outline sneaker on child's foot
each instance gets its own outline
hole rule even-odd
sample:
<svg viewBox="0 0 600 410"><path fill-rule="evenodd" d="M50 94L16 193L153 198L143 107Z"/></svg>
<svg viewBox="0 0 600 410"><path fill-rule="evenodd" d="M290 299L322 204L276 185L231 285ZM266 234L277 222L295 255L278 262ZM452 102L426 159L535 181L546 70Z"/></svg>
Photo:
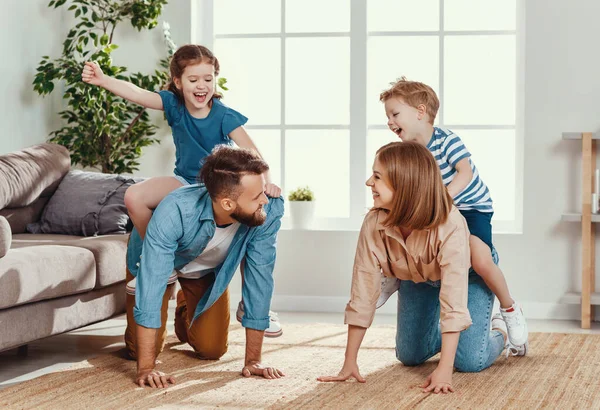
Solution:
<svg viewBox="0 0 600 410"><path fill-rule="evenodd" d="M135 276L132 280L127 283L126 288L126 293L130 295L135 295L136 283L136 278ZM177 280L177 272L173 271L171 275L168 279L167 282L167 286L176 282Z"/></svg>
<svg viewBox="0 0 600 410"><path fill-rule="evenodd" d="M269 311L269 316L270 320L269 327L265 330L264 337L278 337L282 335L282 329L277 313L273 312L274 311ZM236 312L236 318L241 324L244 314L244 306L242 301L240 301Z"/></svg>
<svg viewBox="0 0 600 410"><path fill-rule="evenodd" d="M525 356L528 352L528 342L526 342L522 345L516 346L511 343L508 337L507 325L501 314L495 314L492 319L491 324L491 330L499 330L506 335L505 344L506 353L506 357L511 356Z"/></svg>
<svg viewBox="0 0 600 410"><path fill-rule="evenodd" d="M381 291L380 296L377 302L376 307L377 309L384 305L387 301L399 288L400 284L400 280L395 277L388 277L382 275L381 282Z"/></svg>
<svg viewBox="0 0 600 410"><path fill-rule="evenodd" d="M500 313L506 323L508 331L508 337L512 345L517 346L523 346L528 340L528 327L521 307L515 302L509 309L500 309Z"/></svg>

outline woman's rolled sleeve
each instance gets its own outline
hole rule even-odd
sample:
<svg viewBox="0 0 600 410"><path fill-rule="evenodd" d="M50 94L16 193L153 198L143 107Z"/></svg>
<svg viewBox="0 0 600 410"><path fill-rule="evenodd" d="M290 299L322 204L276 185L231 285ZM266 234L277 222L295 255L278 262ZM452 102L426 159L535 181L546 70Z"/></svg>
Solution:
<svg viewBox="0 0 600 410"><path fill-rule="evenodd" d="M375 229L374 219L372 213L365 217L359 236L355 257L352 280L350 301L348 303L345 310L345 324L358 326L366 328L370 327L374 317L376 308L376 303L381 291L381 270L380 265L374 253L374 249L378 233Z"/></svg>
<svg viewBox="0 0 600 410"><path fill-rule="evenodd" d="M438 254L438 259L441 272L440 306L440 323L442 333L453 332L459 332L469 327L472 323L468 307L468 275L470 264L469 239L469 232L463 220L448 236L442 244Z"/></svg>

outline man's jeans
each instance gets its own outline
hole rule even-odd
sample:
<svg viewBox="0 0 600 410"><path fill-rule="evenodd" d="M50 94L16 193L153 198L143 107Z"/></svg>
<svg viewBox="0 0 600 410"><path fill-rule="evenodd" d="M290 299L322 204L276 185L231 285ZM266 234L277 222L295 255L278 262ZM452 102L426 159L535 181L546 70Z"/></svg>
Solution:
<svg viewBox="0 0 600 410"><path fill-rule="evenodd" d="M175 332L180 341L191 345L202 359L218 359L226 353L228 345L228 334L230 318L229 301L229 292L227 288L222 296L206 311L191 324L197 304L214 280L214 273L199 279L187 279L179 278L181 290L177 297L177 306L175 316ZM135 303L135 296L127 294L126 298L127 322L127 328L125 334L125 340L127 351L132 359L137 359L136 344L136 325L133 315L133 310ZM156 349L156 356L163 350L167 333L166 329L168 302L176 284L172 284L167 286L162 302L161 317L161 327L158 331ZM126 279L128 283L133 277L127 269Z"/></svg>
<svg viewBox="0 0 600 410"><path fill-rule="evenodd" d="M439 297L440 287L440 282L431 282L417 283L410 281L402 280L398 293L398 322L396 340L396 356L405 366L415 366L421 364L441 351L441 335L439 323L440 311ZM469 275L468 308L473 323L469 328L461 332L454 365L457 370L463 372L479 372L490 366L501 353L504 348L504 338L498 330L490 332L491 318L494 296L479 275L471 269Z"/></svg>

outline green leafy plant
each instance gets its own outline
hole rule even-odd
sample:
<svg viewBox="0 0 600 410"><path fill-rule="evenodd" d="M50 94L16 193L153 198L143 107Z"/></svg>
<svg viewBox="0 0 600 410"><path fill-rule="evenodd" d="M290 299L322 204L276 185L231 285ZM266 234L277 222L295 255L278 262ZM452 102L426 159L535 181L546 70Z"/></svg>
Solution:
<svg viewBox="0 0 600 410"><path fill-rule="evenodd" d="M300 187L290 192L288 196L288 200L291 201L313 201L314 199L314 194L312 190L307 186L303 187Z"/></svg>
<svg viewBox="0 0 600 410"><path fill-rule="evenodd" d="M68 33L63 45L62 56L52 61L48 55L42 58L33 82L34 90L43 96L53 92L56 82L65 81L65 98L69 108L58 114L67 122L65 126L51 133L50 141L63 145L70 150L72 162L87 167L95 167L106 173L129 173L138 169L141 149L158 141L154 136L158 127L150 122L146 108L122 99L100 87L91 86L82 82L81 77L84 62L89 60L97 62L105 74L130 82L142 88L154 91L163 87L169 79L168 69L169 59L175 49L175 44L171 41L167 25L165 29L165 38L169 55L158 62L158 68L151 74L136 73L126 74L127 67L113 65L111 54L118 46L113 41L114 30L120 22L127 21L139 31L156 27L158 18L167 0L70 0L68 9L73 12L77 23ZM56 8L65 5L68 0L52 0L47 6Z"/></svg>

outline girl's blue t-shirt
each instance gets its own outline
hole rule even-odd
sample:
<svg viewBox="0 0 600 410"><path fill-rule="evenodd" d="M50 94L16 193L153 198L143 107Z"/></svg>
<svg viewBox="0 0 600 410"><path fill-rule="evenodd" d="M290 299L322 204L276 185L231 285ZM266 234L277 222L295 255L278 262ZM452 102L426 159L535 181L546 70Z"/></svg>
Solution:
<svg viewBox="0 0 600 410"><path fill-rule="evenodd" d="M176 151L176 161L174 173L195 184L203 159L210 154L213 148L217 145L223 144L232 145L232 141L228 136L232 131L246 123L248 119L243 115L223 104L219 99L213 98L211 110L208 116L202 119L194 118L173 92L166 90L162 90L158 92L161 97L166 118L172 130Z"/></svg>

